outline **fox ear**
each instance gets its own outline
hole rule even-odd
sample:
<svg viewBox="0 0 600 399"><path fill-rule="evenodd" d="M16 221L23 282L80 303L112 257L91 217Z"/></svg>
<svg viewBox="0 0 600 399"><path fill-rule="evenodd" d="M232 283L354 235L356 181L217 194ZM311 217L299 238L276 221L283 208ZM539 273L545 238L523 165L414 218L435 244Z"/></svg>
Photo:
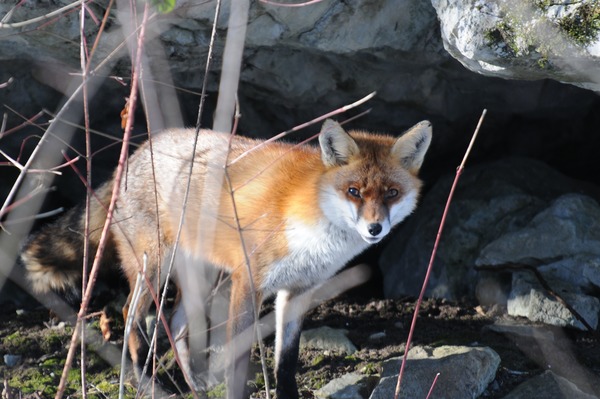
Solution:
<svg viewBox="0 0 600 399"><path fill-rule="evenodd" d="M432 135L432 124L428 121L422 121L415 125L398 138L392 148L392 154L400 159L403 166L409 171L414 174L416 174L420 168L431 141Z"/></svg>
<svg viewBox="0 0 600 399"><path fill-rule="evenodd" d="M340 126L340 124L328 118L324 123L319 137L319 141L321 149L321 155L323 162L326 166L333 166L346 164L351 156L360 153L357 145L353 138Z"/></svg>

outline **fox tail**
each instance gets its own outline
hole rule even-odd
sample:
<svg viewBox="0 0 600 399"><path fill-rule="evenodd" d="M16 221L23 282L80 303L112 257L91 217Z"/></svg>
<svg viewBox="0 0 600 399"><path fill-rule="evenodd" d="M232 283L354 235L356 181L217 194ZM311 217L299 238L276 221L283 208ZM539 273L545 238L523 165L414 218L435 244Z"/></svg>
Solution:
<svg viewBox="0 0 600 399"><path fill-rule="evenodd" d="M68 211L56 221L45 226L28 238L21 251L21 260L26 270L28 279L35 293L45 293L51 291L55 291L70 295L80 296L84 250L84 240L85 210L83 205L79 205ZM96 252L106 215L106 206L109 202L111 194L110 185L106 184L98 189L91 202L89 245L89 259L92 260ZM112 243L112 237L108 236L109 241L103 256L103 264L114 259L116 255Z"/></svg>

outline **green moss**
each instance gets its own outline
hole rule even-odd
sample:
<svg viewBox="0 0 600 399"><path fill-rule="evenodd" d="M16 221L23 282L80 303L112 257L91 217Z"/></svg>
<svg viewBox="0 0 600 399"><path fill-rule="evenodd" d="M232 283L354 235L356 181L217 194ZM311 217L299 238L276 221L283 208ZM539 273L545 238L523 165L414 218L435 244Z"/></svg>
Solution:
<svg viewBox="0 0 600 399"><path fill-rule="evenodd" d="M50 358L43 361L43 362L39 364L40 367L50 369L56 369L64 367L65 359L57 358Z"/></svg>
<svg viewBox="0 0 600 399"><path fill-rule="evenodd" d="M8 380L8 384L10 387L15 388L26 394L38 393L48 397L54 395L60 379L60 374L58 374L44 370L27 369L18 373Z"/></svg>
<svg viewBox="0 0 600 399"><path fill-rule="evenodd" d="M516 31L512 24L508 21L502 21L493 28L485 32L484 36L489 46L506 54L506 56L513 57L519 53L519 48L516 39Z"/></svg>
<svg viewBox="0 0 600 399"><path fill-rule="evenodd" d="M65 336L64 332L60 333L52 331L43 336L39 343L41 350L46 353L52 353L61 349L64 345L65 340L69 340Z"/></svg>
<svg viewBox="0 0 600 399"><path fill-rule="evenodd" d="M7 336L3 339L3 344L5 345L9 345L16 341L21 341L24 339L24 335L19 331L17 331Z"/></svg>
<svg viewBox="0 0 600 399"><path fill-rule="evenodd" d="M61 357L53 357L44 360L32 367L14 369L11 373L11 377L8 382L9 386L25 394L30 394L37 393L41 397L52 397L55 395L62 373L65 362L65 359ZM119 386L114 382L119 380L118 367L108 368L96 374L90 374L88 366L87 384L89 393L88 398L95 399L118 397ZM80 367L72 367L67 376L66 395L72 397L80 397L82 389L81 372ZM130 385L125 386L126 397L131 398L135 397L136 389Z"/></svg>
<svg viewBox="0 0 600 399"><path fill-rule="evenodd" d="M319 354L311 360L311 366L316 367L322 364L326 359L325 355Z"/></svg>
<svg viewBox="0 0 600 399"><path fill-rule="evenodd" d="M17 331L3 338L3 346L6 351L15 354L23 354L29 352L32 343L30 339L28 339L27 335L19 331Z"/></svg>
<svg viewBox="0 0 600 399"><path fill-rule="evenodd" d="M534 0L520 3L515 3L515 7L508 9L500 16L501 20L495 26L484 33L484 37L488 46L501 56L516 59L516 62L529 62L524 67L535 68L549 70L553 68L552 59L573 53L569 43L578 46L586 46L597 40L600 35L600 7L593 4L583 4L577 8L569 15L558 21L549 19L544 13L548 12L549 7L557 3L547 0ZM532 19L523 19L523 15L531 15L531 5L536 9L535 25L531 23ZM548 34L550 32L557 32L557 30L565 34ZM571 40L565 41L565 35Z"/></svg>
<svg viewBox="0 0 600 399"><path fill-rule="evenodd" d="M375 363L368 363L361 369L361 373L367 375L371 376L372 375L377 375L379 372L379 365Z"/></svg>
<svg viewBox="0 0 600 399"><path fill-rule="evenodd" d="M119 380L114 377L110 378L107 378L111 376L104 376L102 379L97 377L92 380L90 385L93 387L88 390L88 397L105 398L117 398L119 394L119 384L115 382ZM137 389L133 385L125 383L124 388L124 398L132 398L136 397L136 393Z"/></svg>
<svg viewBox="0 0 600 399"><path fill-rule="evenodd" d="M317 372L310 376L309 381L310 387L312 390L316 390L320 389L326 385L328 381L326 379L323 375L323 373Z"/></svg>
<svg viewBox="0 0 600 399"><path fill-rule="evenodd" d="M553 0L535 0L534 3L534 5L538 8L543 11L546 11L553 3L554 5Z"/></svg>
<svg viewBox="0 0 600 399"><path fill-rule="evenodd" d="M256 373L254 381L255 386L259 389L264 389L266 385L264 377L265 376L261 373Z"/></svg>
<svg viewBox="0 0 600 399"><path fill-rule="evenodd" d="M355 355L348 355L344 357L345 362L346 361L353 362L358 362L360 359Z"/></svg>
<svg viewBox="0 0 600 399"><path fill-rule="evenodd" d="M538 58L537 64L540 69L550 69L551 66L549 61L547 57L546 56L542 56L539 60Z"/></svg>
<svg viewBox="0 0 600 399"><path fill-rule="evenodd" d="M559 21L559 25L562 31L566 33L577 44L583 46L587 46L597 39L600 29L600 8L592 4L584 4L578 8L576 13L563 18Z"/></svg>
<svg viewBox="0 0 600 399"><path fill-rule="evenodd" d="M220 399L225 397L226 395L226 387L225 383L221 383L213 388L209 391L207 393L207 397L211 399Z"/></svg>

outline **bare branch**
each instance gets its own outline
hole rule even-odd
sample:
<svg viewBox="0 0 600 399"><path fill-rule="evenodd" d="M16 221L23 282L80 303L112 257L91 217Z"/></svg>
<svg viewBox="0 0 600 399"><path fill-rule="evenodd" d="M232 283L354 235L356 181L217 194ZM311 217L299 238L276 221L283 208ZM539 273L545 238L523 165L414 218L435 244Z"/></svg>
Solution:
<svg viewBox="0 0 600 399"><path fill-rule="evenodd" d="M443 230L450 205L459 179L464 169L465 163L474 143L487 111L484 109L474 132L467 150L463 159L460 165L457 169L455 178L448 197L442 216L434 245L420 294L416 304L406 344L405 352L403 357L395 391L394 399L397 399L400 392L401 384L416 324L421 304L423 300L429 279L433 268L433 264Z"/></svg>
<svg viewBox="0 0 600 399"><path fill-rule="evenodd" d="M38 17L34 18L24 21L13 23L8 23L4 22L12 13L8 13L0 22L0 29L7 28L17 28L29 25L50 19L67 11L77 7L82 3L78 0L77 0L72 3L68 5L56 10ZM88 2L93 0L87 0Z"/></svg>
<svg viewBox="0 0 600 399"><path fill-rule="evenodd" d="M90 273L91 278L84 292L72 338L60 383L56 394L55 399L60 399L64 393L66 386L68 375L75 353L75 343L79 340L80 325L84 319L91 297L92 292L104 249L107 243L108 233L113 218L113 214L120 189L121 179L124 172L126 160L128 156L128 145L133 125L133 117L129 117L127 122L117 169L114 180L111 199L107 215L100 238L97 250ZM137 45L138 51L133 66L133 77L130 95L129 110L128 114L132 116L136 105L138 86L139 67L141 60L141 56L144 39L145 28L148 18L148 12L149 6L145 3L142 22L140 27Z"/></svg>
<svg viewBox="0 0 600 399"><path fill-rule="evenodd" d="M5 82L0 84L0 89L2 89L7 87L15 80L11 77Z"/></svg>
<svg viewBox="0 0 600 399"><path fill-rule="evenodd" d="M426 397L426 399L430 399L431 395L436 384L440 375L439 371L434 378L433 382L432 383L429 391Z"/></svg>
<svg viewBox="0 0 600 399"><path fill-rule="evenodd" d="M226 166L230 166L236 163L251 153L260 148L272 142L282 138L290 134L295 132L331 117L347 111L360 105L372 99L377 93L373 92L353 103L344 106L318 117L308 122L298 125L291 129L280 133L273 137L262 142L253 148L245 152L230 162Z"/></svg>
<svg viewBox="0 0 600 399"><path fill-rule="evenodd" d="M131 330L135 316L140 293L142 289L142 281L146 273L147 267L147 255L144 253L143 260L143 269L138 273L133 291L128 313L125 321L123 345L121 359L121 365L119 383L119 399L123 399L124 389L125 371L126 367L128 339L131 333Z"/></svg>

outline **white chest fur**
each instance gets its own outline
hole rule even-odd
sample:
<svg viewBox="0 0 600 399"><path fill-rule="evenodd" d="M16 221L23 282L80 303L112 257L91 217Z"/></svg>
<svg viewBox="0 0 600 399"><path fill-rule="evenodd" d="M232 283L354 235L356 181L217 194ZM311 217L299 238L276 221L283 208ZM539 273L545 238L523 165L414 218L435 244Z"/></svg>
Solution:
<svg viewBox="0 0 600 399"><path fill-rule="evenodd" d="M325 281L331 277L354 257L366 249L368 245L354 230L347 231L326 222L310 226L298 221L290 220L287 224L286 234L288 242L289 254L272 265L264 277L262 283L262 289L269 294L282 289L293 290L309 288Z"/></svg>

